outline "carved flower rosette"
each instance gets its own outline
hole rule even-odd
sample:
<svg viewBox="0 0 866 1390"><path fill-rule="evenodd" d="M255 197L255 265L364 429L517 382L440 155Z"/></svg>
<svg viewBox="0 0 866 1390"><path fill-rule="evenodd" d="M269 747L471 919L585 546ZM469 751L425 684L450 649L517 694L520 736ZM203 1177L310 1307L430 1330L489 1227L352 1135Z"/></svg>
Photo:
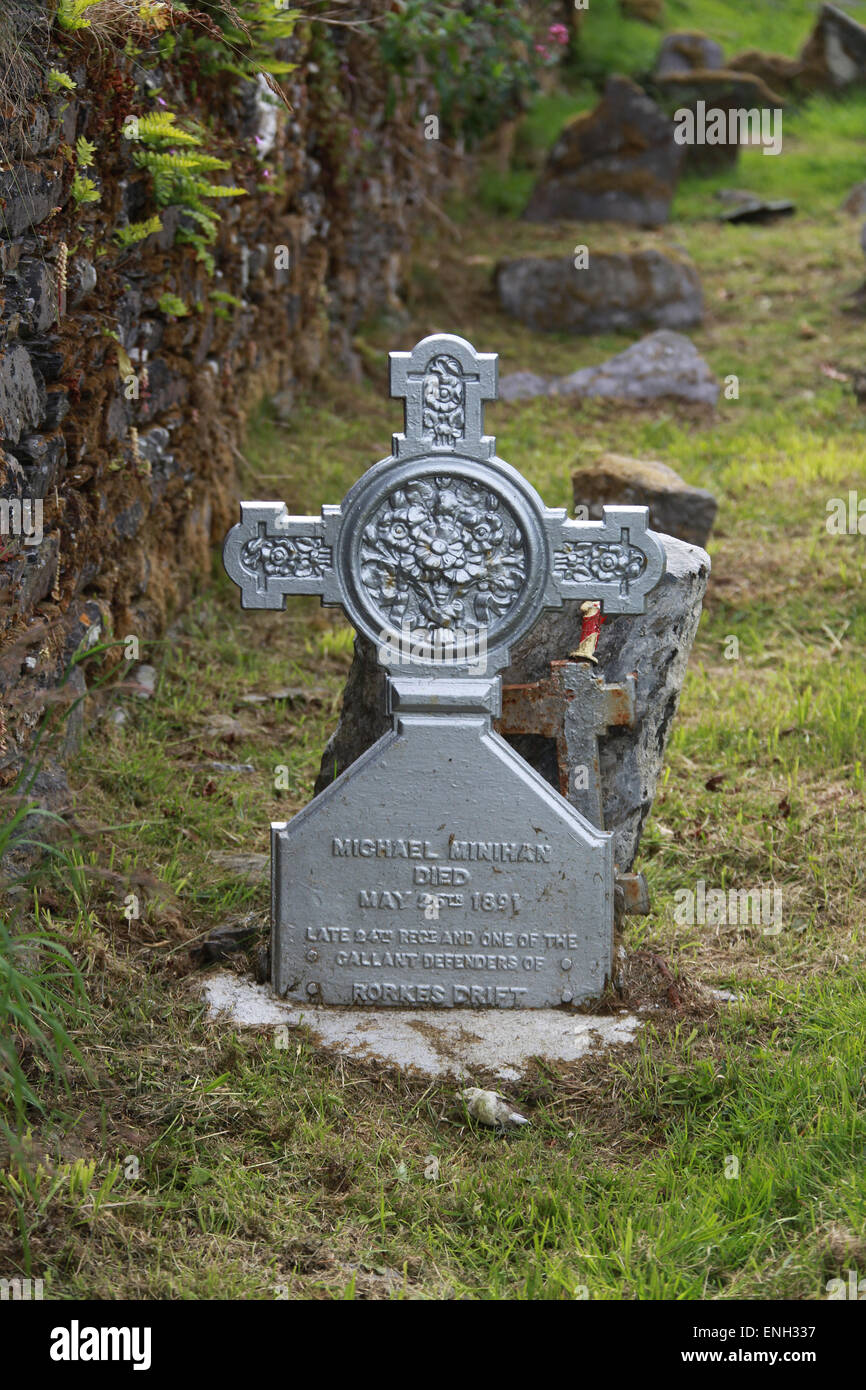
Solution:
<svg viewBox="0 0 866 1390"><path fill-rule="evenodd" d="M646 556L637 547L620 542L601 542L579 541L566 543L554 558L554 569L558 577L569 582L615 581L626 582L639 578L646 566Z"/></svg>
<svg viewBox="0 0 866 1390"><path fill-rule="evenodd" d="M520 529L509 510L491 490L470 481L446 475L416 480L390 495L364 528L360 551L362 584L392 629L406 628L431 632L441 629L474 632L486 629L507 613L519 596L526 579L526 553Z"/></svg>
<svg viewBox="0 0 866 1390"><path fill-rule="evenodd" d="M258 536L247 542L242 551L241 562L251 573L259 572L265 579L274 578L308 579L322 577L331 563L330 551L319 538L302 536L287 538L268 536Z"/></svg>

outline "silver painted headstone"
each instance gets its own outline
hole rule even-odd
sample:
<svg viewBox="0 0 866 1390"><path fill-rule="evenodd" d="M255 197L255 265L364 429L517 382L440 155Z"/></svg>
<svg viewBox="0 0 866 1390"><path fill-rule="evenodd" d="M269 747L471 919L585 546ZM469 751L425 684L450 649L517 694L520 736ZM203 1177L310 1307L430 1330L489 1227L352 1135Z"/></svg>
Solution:
<svg viewBox="0 0 866 1390"><path fill-rule="evenodd" d="M334 1005L541 1007L584 1001L601 993L611 966L614 875L611 835L596 828L511 749L491 727L501 708L501 676L514 641L533 626L542 610L570 599L601 599L606 613L639 613L664 570L664 550L649 528L647 507L608 506L600 523L569 520L564 509L549 509L515 469L494 455L494 439L483 434L483 403L496 397L497 358L452 335L433 335L408 352L391 353L391 395L405 399L405 430L394 436L391 456L367 470L338 506L324 506L320 517L292 517L280 502L244 502L223 549L226 571L241 588L244 608L284 608L287 594L319 593L324 604L341 606L354 626L375 642L388 675L387 698L394 727L290 822L272 825L272 982L276 993Z"/></svg>

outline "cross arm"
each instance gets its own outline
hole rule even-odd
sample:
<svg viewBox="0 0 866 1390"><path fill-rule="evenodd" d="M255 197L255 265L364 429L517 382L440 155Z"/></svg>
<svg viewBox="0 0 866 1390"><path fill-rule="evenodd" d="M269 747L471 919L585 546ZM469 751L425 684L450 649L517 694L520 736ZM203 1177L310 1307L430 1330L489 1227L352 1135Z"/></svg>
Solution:
<svg viewBox="0 0 866 1390"><path fill-rule="evenodd" d="M664 575L666 561L664 548L655 533L649 530L649 511L646 506L603 506L602 521L580 521L568 519L563 509L548 513L548 533L553 554L553 566L548 593L552 603L557 606L565 599L600 600L606 614L637 614L645 611L646 597Z"/></svg>
<svg viewBox="0 0 866 1390"><path fill-rule="evenodd" d="M226 571L241 590L242 608L284 609L286 596L298 594L320 594L324 603L339 603L340 597L333 561L333 551L341 519L339 507L323 507L321 516L291 516L284 503L252 501L240 503L241 519L229 532L225 541L223 555Z"/></svg>

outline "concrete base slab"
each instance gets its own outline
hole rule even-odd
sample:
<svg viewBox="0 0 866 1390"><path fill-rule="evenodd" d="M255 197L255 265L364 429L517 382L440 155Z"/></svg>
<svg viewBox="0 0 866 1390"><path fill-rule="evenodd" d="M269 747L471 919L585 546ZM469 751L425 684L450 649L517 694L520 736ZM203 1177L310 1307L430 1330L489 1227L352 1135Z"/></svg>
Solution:
<svg viewBox="0 0 866 1390"><path fill-rule="evenodd" d="M482 1071L510 1081L521 1079L534 1055L557 1061L573 1061L603 1047L633 1041L643 1022L636 1015L586 1016L555 1009L521 1010L450 1010L344 1009L283 1001L275 997L268 986L228 972L216 972L203 981L202 990L212 1021L224 1020L242 1027L306 1027L318 1045L333 1049L355 1060L382 1062L434 1078L467 1079Z"/></svg>

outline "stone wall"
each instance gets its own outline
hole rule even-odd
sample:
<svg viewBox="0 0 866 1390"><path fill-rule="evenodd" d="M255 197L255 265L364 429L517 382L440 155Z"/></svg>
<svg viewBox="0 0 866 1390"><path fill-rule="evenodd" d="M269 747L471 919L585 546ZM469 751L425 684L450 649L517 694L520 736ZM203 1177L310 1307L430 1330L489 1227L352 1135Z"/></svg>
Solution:
<svg viewBox="0 0 866 1390"><path fill-rule="evenodd" d="M417 87L386 116L386 86L376 40L355 28L302 24L278 55L298 65L283 82L291 108L269 102L264 84L222 74L208 78L187 60L150 71L84 32L58 46L47 5L9 0L16 40L36 60L18 66L14 91L4 86L0 108L0 504L0 783L9 781L42 711L41 693L57 685L82 643L92 644L107 632L151 637L188 594L235 515L237 449L247 412L265 391L303 391L326 363L353 372L352 333L366 316L397 304L401 265L415 215L439 183L437 147L415 118ZM231 169L213 178L246 188L249 196L220 199L221 225L212 275L188 245L175 244L178 212L163 210L163 230L125 250L118 244L117 229L155 213L151 175L137 167L123 126L129 116L162 108L209 124L207 150L230 160ZM76 143L82 135L96 147L91 176L100 200L83 203L73 195ZM51 67L71 75L78 87L51 94L46 74ZM189 315L165 313L165 293L183 299ZM367 0L368 15L382 14L389 0ZM37 502L42 504L42 536L35 523Z"/></svg>

